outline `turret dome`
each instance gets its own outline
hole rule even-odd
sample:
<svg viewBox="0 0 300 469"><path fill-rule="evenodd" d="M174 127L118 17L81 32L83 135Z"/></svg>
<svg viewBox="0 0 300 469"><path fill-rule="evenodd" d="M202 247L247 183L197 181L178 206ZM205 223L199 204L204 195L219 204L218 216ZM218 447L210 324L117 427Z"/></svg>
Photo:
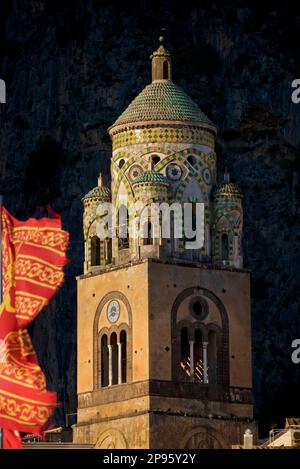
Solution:
<svg viewBox="0 0 300 469"><path fill-rule="evenodd" d="M102 201L110 201L111 199L111 193L110 189L106 186L105 187L104 182L102 174L100 173L98 180L98 185L91 190L83 197L82 201L84 201L88 199L91 199L96 198Z"/></svg>

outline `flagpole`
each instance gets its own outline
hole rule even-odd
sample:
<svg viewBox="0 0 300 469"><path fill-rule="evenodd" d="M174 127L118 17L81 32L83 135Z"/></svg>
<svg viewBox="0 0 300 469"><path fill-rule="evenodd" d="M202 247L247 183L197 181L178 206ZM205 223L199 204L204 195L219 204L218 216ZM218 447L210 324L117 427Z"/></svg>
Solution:
<svg viewBox="0 0 300 469"><path fill-rule="evenodd" d="M3 294L2 269L2 212L3 198L1 194L0 195L0 304L2 303L3 299ZM2 428L0 426L0 449L3 449L4 432Z"/></svg>

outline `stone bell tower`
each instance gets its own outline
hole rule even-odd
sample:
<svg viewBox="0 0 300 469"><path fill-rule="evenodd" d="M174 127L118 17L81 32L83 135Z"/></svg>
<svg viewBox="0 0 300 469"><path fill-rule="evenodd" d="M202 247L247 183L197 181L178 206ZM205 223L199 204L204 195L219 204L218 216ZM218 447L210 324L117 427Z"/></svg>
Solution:
<svg viewBox="0 0 300 469"><path fill-rule="evenodd" d="M216 186L215 126L183 90L172 81L172 57L162 43L152 56L152 80L133 101L109 129L112 144L111 173L111 191L99 178L98 185L83 198L85 253L84 274L78 278L78 422L74 429L74 442L94 444L97 448L227 448L241 440L245 429L250 427L255 435L256 427L252 414L251 332L250 319L250 274L243 266L241 247L243 215L241 191L230 179L226 171L222 185ZM204 244L198 249L186 249L185 237L174 238L172 229L167 240L162 234L161 217L156 228L143 210L154 202L204 204ZM116 237L98 239L96 225L102 215L97 206L110 200L117 210L114 216ZM143 236L131 237L130 224L135 226ZM140 211L135 207L138 201L142 202Z"/></svg>

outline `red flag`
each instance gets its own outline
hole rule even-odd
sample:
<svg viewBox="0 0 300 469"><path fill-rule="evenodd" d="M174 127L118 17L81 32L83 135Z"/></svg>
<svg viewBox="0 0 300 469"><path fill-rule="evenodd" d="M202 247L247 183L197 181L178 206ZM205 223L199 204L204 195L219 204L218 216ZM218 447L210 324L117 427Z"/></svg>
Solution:
<svg viewBox="0 0 300 469"><path fill-rule="evenodd" d="M56 393L46 391L45 377L38 364L37 358L32 346L29 334L25 328L49 302L63 281L63 265L67 262L66 253L68 242L68 233L62 230L60 217L55 219L43 218L38 220L30 219L25 222L18 221L3 208L2 212L3 286L4 293L3 302L0 307L0 424L5 430L29 432L39 434L43 431L56 405Z"/></svg>
<svg viewBox="0 0 300 469"><path fill-rule="evenodd" d="M22 449L22 444L21 437L18 431L6 430L4 430L3 445L3 449Z"/></svg>

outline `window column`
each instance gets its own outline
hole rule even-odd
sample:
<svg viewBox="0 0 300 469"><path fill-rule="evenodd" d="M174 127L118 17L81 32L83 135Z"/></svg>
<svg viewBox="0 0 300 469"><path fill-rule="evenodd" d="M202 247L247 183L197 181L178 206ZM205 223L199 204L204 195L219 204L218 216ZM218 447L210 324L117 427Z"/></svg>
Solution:
<svg viewBox="0 0 300 469"><path fill-rule="evenodd" d="M122 384L122 343L120 342L117 343L118 351L118 384Z"/></svg>
<svg viewBox="0 0 300 469"><path fill-rule="evenodd" d="M203 355L203 383L208 383L208 365L207 354L207 350L208 342L204 342L202 343Z"/></svg>
<svg viewBox="0 0 300 469"><path fill-rule="evenodd" d="M112 384L112 345L110 344L108 344L108 377L108 386L111 386Z"/></svg>
<svg viewBox="0 0 300 469"><path fill-rule="evenodd" d="M190 349L190 381L193 382L194 382L194 341L192 340L189 341Z"/></svg>

